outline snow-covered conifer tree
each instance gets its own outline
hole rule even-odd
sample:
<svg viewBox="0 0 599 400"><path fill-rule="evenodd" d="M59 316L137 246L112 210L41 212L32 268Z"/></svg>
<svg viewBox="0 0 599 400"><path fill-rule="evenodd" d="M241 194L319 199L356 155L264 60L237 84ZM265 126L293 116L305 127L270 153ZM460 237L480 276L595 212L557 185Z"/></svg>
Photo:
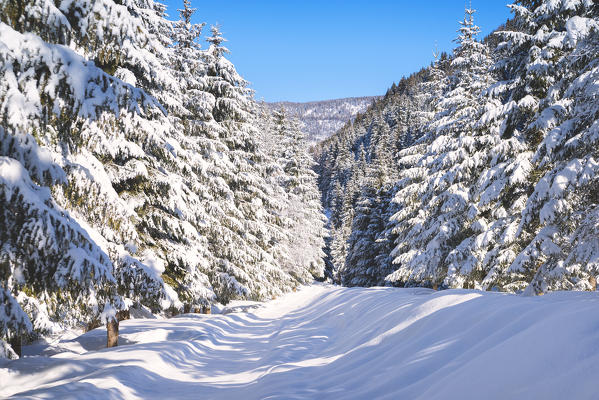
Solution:
<svg viewBox="0 0 599 400"><path fill-rule="evenodd" d="M432 285L442 283L448 272L448 254L465 239L475 216L468 216L470 201L470 188L487 159L484 148L489 139L478 135L474 128L476 117L482 113L479 103L482 90L492 81L488 71L491 63L486 46L474 39L479 30L473 20L474 10L466 9L464 21L460 22L458 41L459 45L451 62L452 73L449 77L449 89L438 102L438 113L426 128L428 132L421 145L426 147L407 150L399 164L416 164L417 168L404 169L400 176L401 184L395 198L399 211L393 218L397 223L393 230L399 235L397 240L398 246L394 251L399 269L388 279L405 283L412 281L428 282ZM421 198L414 204L414 190L420 191ZM418 161L413 158L415 154L423 154Z"/></svg>
<svg viewBox="0 0 599 400"><path fill-rule="evenodd" d="M211 35L207 40L211 45L203 55L206 66L205 82L202 89L214 98L210 121L206 125L206 134L213 138L212 144L204 150L204 155L211 159L207 167L207 173L212 182L205 193L208 203L207 211L214 222L201 231L206 235L213 260L209 275L216 292L222 301L240 297L261 299L275 296L296 285L297 281L279 267L279 255L283 256L278 245L284 236L277 213L280 208L279 197L273 194L277 189L266 177L266 169L269 163L265 154L260 147L260 134L258 130L257 110L251 98L251 92L247 87L247 83L237 72L233 64L224 57L229 51L222 45L225 41L218 27L212 27Z"/></svg>
<svg viewBox="0 0 599 400"><path fill-rule="evenodd" d="M283 109L281 111L274 113L275 125L275 140L277 144L277 157L284 173L283 184L288 196L288 204L283 211L283 215L290 219L292 224L289 230L289 247L291 262L296 270L294 274L304 281L311 277L322 277L324 268L323 259L324 235L324 225L326 219L322 213L315 172L313 170L314 162L308 151L308 147L303 134L300 129L298 121L286 117Z"/></svg>
<svg viewBox="0 0 599 400"><path fill-rule="evenodd" d="M597 242L593 232L596 225L596 152L592 150L596 139L593 133L597 113L592 94L596 73L598 17L596 6L591 1L559 2L523 2L512 7L516 13L515 25L519 27L518 32L504 32L504 58L500 66L513 85L512 96L514 107L504 114L507 134L521 135L528 148L520 156L530 163L525 189L531 194L522 202L522 212L514 232L518 238L509 249L515 254L500 283L511 282L517 290L526 287L529 294L562 289L585 289L589 287L589 277L597 274Z"/></svg>

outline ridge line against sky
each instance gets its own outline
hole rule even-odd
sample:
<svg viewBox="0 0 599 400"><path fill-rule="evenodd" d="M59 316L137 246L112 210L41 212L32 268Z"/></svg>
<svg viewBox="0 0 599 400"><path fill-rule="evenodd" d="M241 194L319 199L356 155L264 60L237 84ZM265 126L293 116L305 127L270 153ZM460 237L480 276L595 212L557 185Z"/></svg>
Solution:
<svg viewBox="0 0 599 400"><path fill-rule="evenodd" d="M432 51L436 44L440 50L449 52L457 46L453 41L457 36L458 23L464 16L464 0L429 1L385 0L357 1L328 0L324 1L306 0L300 2L265 0L228 0L213 2L191 0L192 6L197 9L193 19L194 23L207 22L203 35L208 35L210 25L219 23L232 53L228 56L243 77L251 82L257 100L303 102L342 98L382 95L393 83L430 64L433 59ZM481 39L511 17L506 0L472 0L472 7L476 9L475 21L481 28ZM178 20L177 8L182 8L183 0L160 0L167 5L167 12L171 20Z"/></svg>

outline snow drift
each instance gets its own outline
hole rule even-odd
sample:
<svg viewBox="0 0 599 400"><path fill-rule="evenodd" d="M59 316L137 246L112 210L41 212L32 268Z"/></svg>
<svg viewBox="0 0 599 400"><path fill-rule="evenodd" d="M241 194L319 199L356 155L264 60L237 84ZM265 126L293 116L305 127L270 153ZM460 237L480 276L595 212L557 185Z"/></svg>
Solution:
<svg viewBox="0 0 599 400"><path fill-rule="evenodd" d="M312 286L273 301L250 313L234 313L223 315L187 315L167 320L132 320L121 323L121 347L105 350L105 329L100 329L50 345L29 347L25 352L42 354L8 362L0 372L0 397L39 398L125 398L298 399L330 398L447 399L565 398L586 399L596 398L599 357L599 297L596 293L558 292L539 297L461 290L434 291L425 289L374 288L370 289Z"/></svg>

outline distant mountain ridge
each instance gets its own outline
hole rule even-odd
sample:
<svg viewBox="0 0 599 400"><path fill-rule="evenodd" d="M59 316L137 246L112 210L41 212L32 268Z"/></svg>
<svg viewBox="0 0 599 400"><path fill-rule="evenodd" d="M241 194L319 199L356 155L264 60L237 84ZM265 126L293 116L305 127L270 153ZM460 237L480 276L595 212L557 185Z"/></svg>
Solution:
<svg viewBox="0 0 599 400"><path fill-rule="evenodd" d="M355 118L357 114L363 112L377 99L382 96L367 96L318 101L301 103L293 102L282 102L266 103L267 107L272 110L276 110L282 107L291 115L297 117L302 124L302 129L308 136L309 143L316 143L329 137L339 130L350 120Z"/></svg>

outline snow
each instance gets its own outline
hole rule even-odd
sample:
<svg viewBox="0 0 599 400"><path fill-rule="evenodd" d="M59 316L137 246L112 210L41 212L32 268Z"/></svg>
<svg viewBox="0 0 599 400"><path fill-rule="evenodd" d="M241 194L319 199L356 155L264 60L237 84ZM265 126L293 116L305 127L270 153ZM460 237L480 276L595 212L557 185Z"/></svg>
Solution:
<svg viewBox="0 0 599 400"><path fill-rule="evenodd" d="M25 358L7 362L0 370L0 397L93 398L328 399L404 398L415 399L504 399L508 398L587 399L597 398L596 377L599 362L598 293L556 292L537 297L528 297L499 293L459 290L435 291L427 289L373 288L347 288L313 285L265 304L247 308L251 312L210 315L189 314L170 319L139 319L120 322L120 347L105 350L106 331L102 327L77 337L71 335L47 345L25 347Z"/></svg>
<svg viewBox="0 0 599 400"><path fill-rule="evenodd" d="M596 29L598 26L597 22L592 19L580 17L581 16L574 16L567 21L566 25L567 35L570 44L573 48L579 40L587 36L592 29Z"/></svg>
<svg viewBox="0 0 599 400"><path fill-rule="evenodd" d="M106 324L111 321L116 320L116 317L117 311L111 304L107 303L104 307L103 311L100 315L100 321L104 324Z"/></svg>

